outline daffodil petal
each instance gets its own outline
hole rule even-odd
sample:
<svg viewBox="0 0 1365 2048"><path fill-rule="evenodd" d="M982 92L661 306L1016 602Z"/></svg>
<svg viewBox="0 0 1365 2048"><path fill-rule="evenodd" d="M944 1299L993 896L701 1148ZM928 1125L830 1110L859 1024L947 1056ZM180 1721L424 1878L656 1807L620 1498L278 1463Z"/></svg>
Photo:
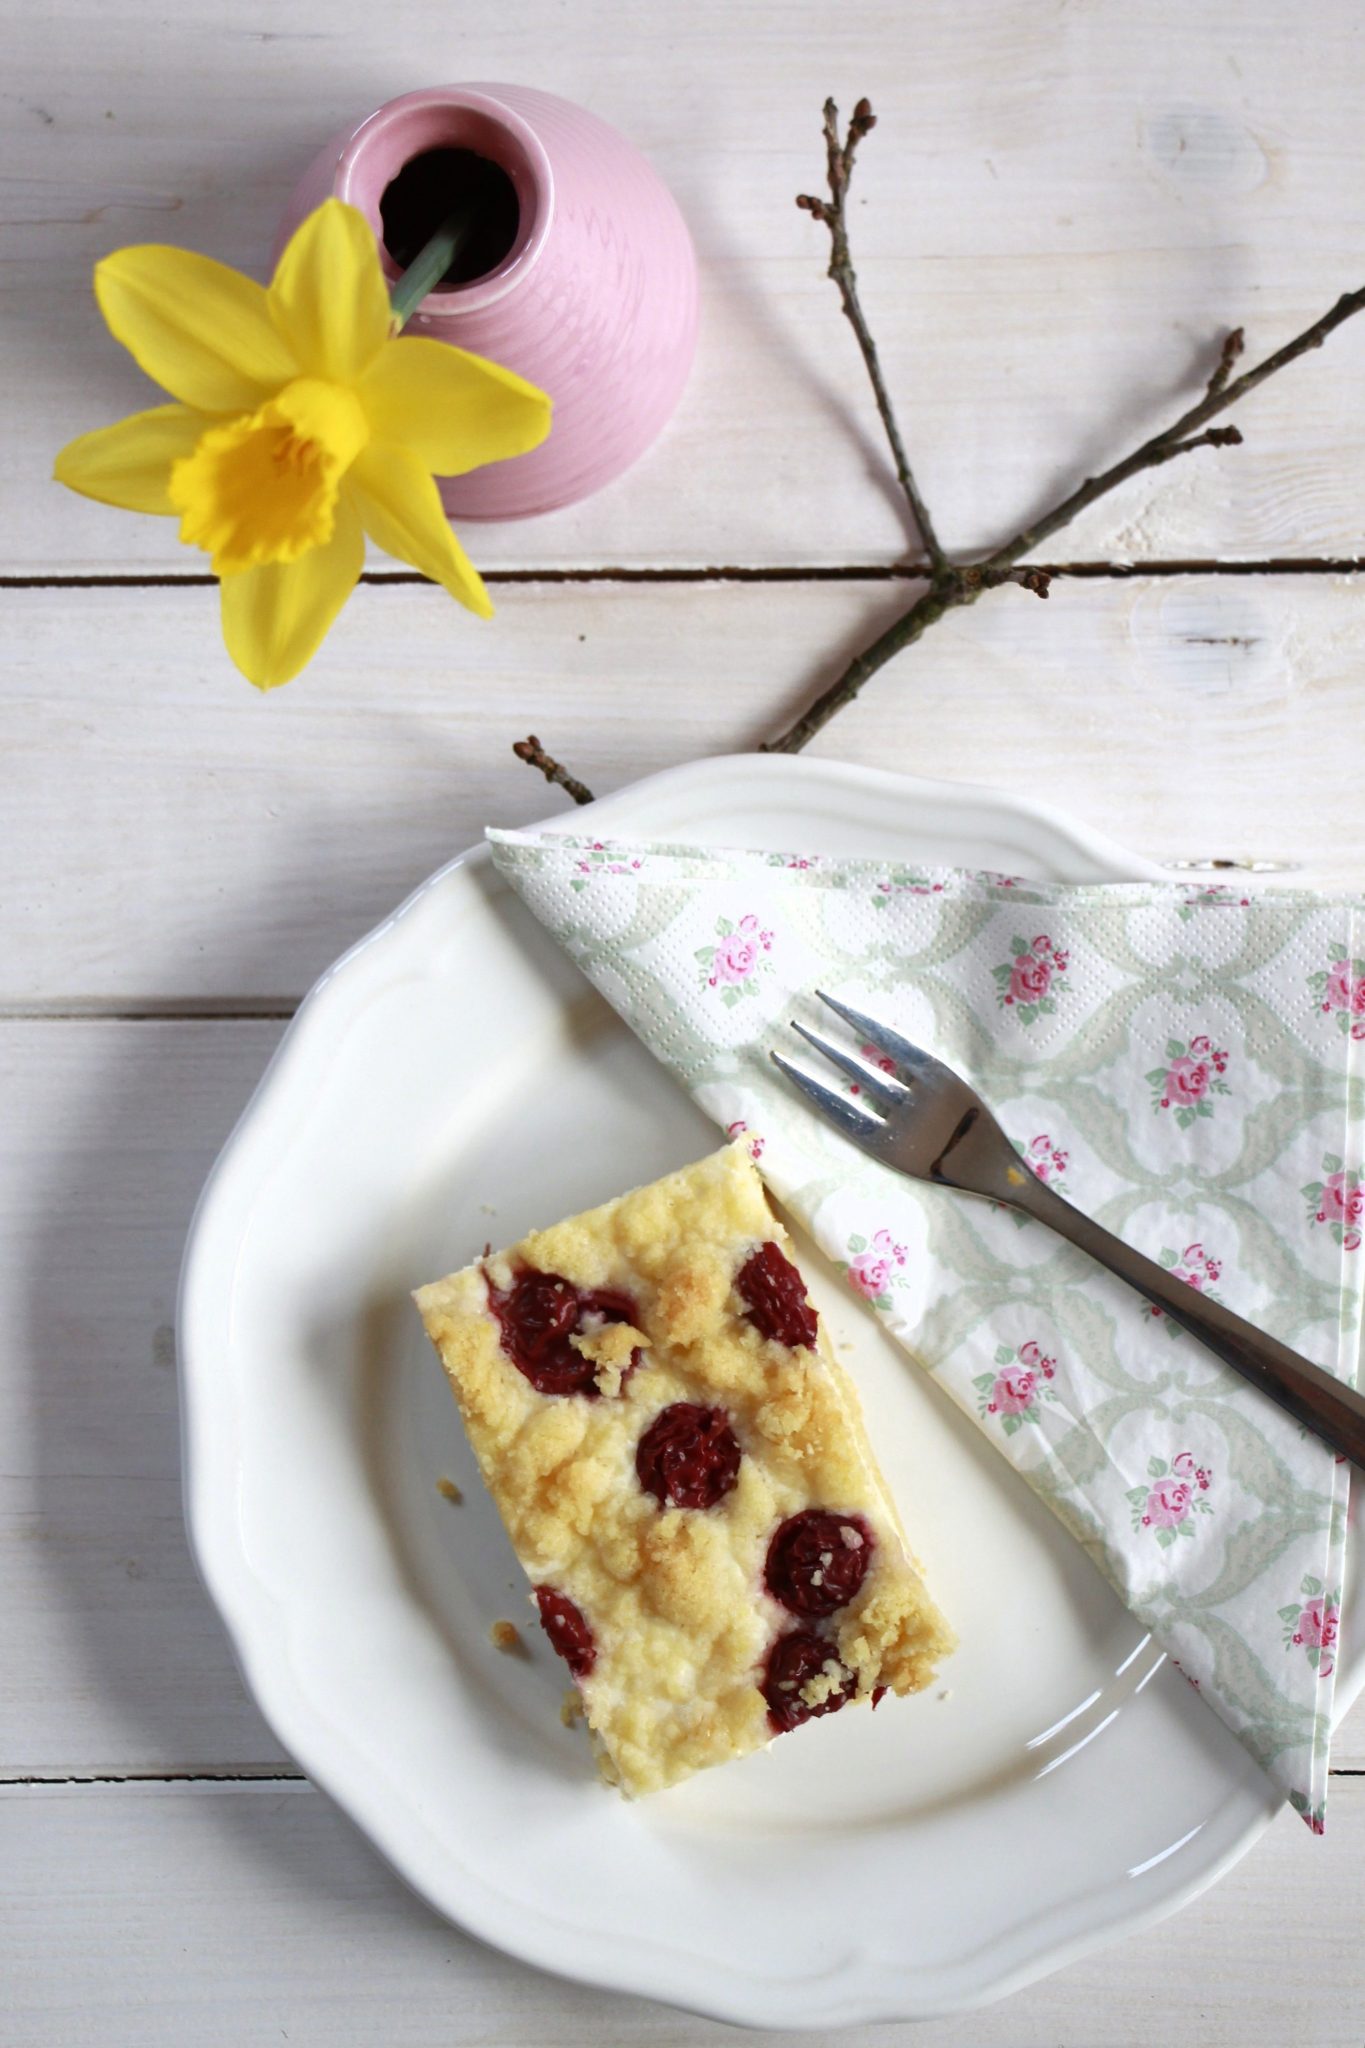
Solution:
<svg viewBox="0 0 1365 2048"><path fill-rule="evenodd" d="M293 359L271 318L264 286L198 253L160 245L136 245L117 250L95 266L95 295L109 329L153 380L186 405L211 412L232 413L253 409L296 374Z"/></svg>
<svg viewBox="0 0 1365 2048"><path fill-rule="evenodd" d="M351 499L369 536L388 553L412 565L481 617L491 617L493 608L483 584L447 522L433 478L416 458L401 449L372 442L354 462L343 484L343 495Z"/></svg>
<svg viewBox="0 0 1365 2048"><path fill-rule="evenodd" d="M204 432L216 423L213 416L178 405L170 405L138 413L113 425L87 433L66 445L57 455L54 466L54 479L88 498L134 511L168 516L176 511L167 491L172 464L191 454Z"/></svg>
<svg viewBox="0 0 1365 2048"><path fill-rule="evenodd" d="M363 376L357 389L377 439L403 446L435 474L450 476L529 451L543 441L550 430L552 402L544 392L499 364L431 338L400 338L384 348Z"/></svg>
<svg viewBox="0 0 1365 2048"><path fill-rule="evenodd" d="M365 559L363 533L356 513L345 503L338 504L333 538L293 562L265 564L223 578L220 585L222 626L228 652L239 669L259 690L270 690L290 681L310 660L357 582Z"/></svg>
<svg viewBox="0 0 1365 2048"><path fill-rule="evenodd" d="M391 308L373 230L360 210L331 197L303 220L282 253L269 292L270 312L305 375L345 383L357 379L383 347L391 330Z"/></svg>

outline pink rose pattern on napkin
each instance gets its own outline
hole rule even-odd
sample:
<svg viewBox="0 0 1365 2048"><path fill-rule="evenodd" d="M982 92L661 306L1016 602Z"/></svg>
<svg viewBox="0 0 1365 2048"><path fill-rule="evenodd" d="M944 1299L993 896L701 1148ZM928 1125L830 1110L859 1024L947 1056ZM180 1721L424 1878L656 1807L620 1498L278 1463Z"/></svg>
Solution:
<svg viewBox="0 0 1365 2048"><path fill-rule="evenodd" d="M1000 1007L1014 1010L1017 1020L1027 1027L1033 1026L1039 1019L1056 1014L1058 997L1070 992L1070 984L1065 978L1070 961L1067 950L1055 946L1050 935L1043 933L1028 941L1015 935L1010 941L1011 961L998 964L992 968Z"/></svg>
<svg viewBox="0 0 1365 2048"><path fill-rule="evenodd" d="M576 894L585 889L597 874L619 875L639 870L643 863L641 857L625 860L615 858L610 848L603 841L593 841L579 848L574 872L569 878L569 886Z"/></svg>
<svg viewBox="0 0 1365 2048"><path fill-rule="evenodd" d="M1321 1580L1309 1574L1301 1581L1300 1598L1278 1609L1284 1628L1284 1641L1286 1650L1302 1649L1310 1666L1321 1680L1331 1676L1334 1669L1340 1614L1340 1593L1326 1594Z"/></svg>
<svg viewBox="0 0 1365 2048"><path fill-rule="evenodd" d="M1146 1079L1153 1092L1153 1108L1156 1112L1171 1111L1179 1128L1187 1129L1200 1117L1209 1118L1214 1115L1213 1095L1229 1095L1232 1091L1225 1078L1229 1057L1226 1049L1215 1047L1207 1033L1195 1034L1188 1042L1175 1038L1167 1040L1164 1063L1147 1072Z"/></svg>
<svg viewBox="0 0 1365 2048"><path fill-rule="evenodd" d="M1041 1132L1034 1135L1026 1144L1020 1139L1013 1140L1014 1149L1030 1168L1038 1179L1061 1190L1070 1159L1069 1151L1055 1144L1049 1132Z"/></svg>
<svg viewBox="0 0 1365 2048"><path fill-rule="evenodd" d="M895 1062L887 1056L880 1054L875 1046L865 1043L859 1046L860 1056L871 1066L885 1073L894 1074L896 1070ZM855 1097L862 1093L862 1086L857 1082L851 1082L848 1087L849 1094Z"/></svg>
<svg viewBox="0 0 1365 2048"><path fill-rule="evenodd" d="M906 1247L895 1242L890 1232L883 1228L876 1230L870 1242L856 1232L848 1240L849 1260L838 1264L852 1288L876 1307L887 1309L891 1307L890 1290L898 1277L898 1269L906 1265Z"/></svg>
<svg viewBox="0 0 1365 2048"><path fill-rule="evenodd" d="M763 1157L764 1143L761 1135L751 1132L748 1123L743 1119L735 1119L726 1126L726 1136L733 1141L743 1136L747 1141L747 1149L752 1160L756 1163Z"/></svg>
<svg viewBox="0 0 1365 2048"><path fill-rule="evenodd" d="M1222 1261L1208 1253L1201 1241L1189 1244L1180 1252L1168 1246L1162 1247L1158 1255L1158 1262L1170 1271L1173 1277L1213 1300L1222 1301L1223 1296L1216 1292L1213 1285L1222 1275ZM1168 1336L1176 1339L1184 1334L1179 1325L1156 1303L1143 1304L1140 1312L1149 1319L1161 1322Z"/></svg>
<svg viewBox="0 0 1365 2048"><path fill-rule="evenodd" d="M772 949L773 933L762 928L756 914L749 912L741 916L736 925L724 916L716 920L716 941L697 948L695 956L702 968L703 985L709 989L718 989L723 1003L731 1006L743 997L757 994L759 975L770 966L763 956Z"/></svg>
<svg viewBox="0 0 1365 2048"><path fill-rule="evenodd" d="M1335 1242L1348 1252L1359 1251L1362 1240L1362 1224L1365 1219L1365 1191L1359 1171L1345 1169L1339 1155L1325 1154L1322 1163L1323 1178L1306 1184L1301 1192L1307 1201L1311 1223L1327 1226Z"/></svg>
<svg viewBox="0 0 1365 2048"><path fill-rule="evenodd" d="M1149 1530L1157 1545L1166 1549L1182 1537L1191 1539L1196 1535L1195 1515L1211 1515L1214 1505L1208 1497L1212 1482L1210 1470L1196 1463L1192 1453L1182 1449L1170 1462L1155 1456L1148 1461L1148 1483L1127 1490L1134 1531Z"/></svg>
<svg viewBox="0 0 1365 2048"><path fill-rule="evenodd" d="M1078 888L822 856L658 847L617 849L605 881L578 895L567 884L574 853L562 840L504 837L498 864L658 1055L738 1137L761 1128L765 1178L870 1307L1079 1537L1205 1701L1229 1724L1313 1828L1322 1828L1331 1694L1337 1663L1348 1468L1219 1365L1175 1324L1029 1225L1013 1231L1000 1211L893 1178L809 1119L768 1063L793 1014L829 1029L810 992L820 986L919 1038L975 1079L1034 1173L1154 1252L1184 1286L1237 1307L1339 1371L1353 1371L1365 1287L1341 1294L1365 1229L1363 1129L1346 1111L1365 1023L1365 968L1355 912L1305 896L1251 901L1238 889L1125 885ZM609 884L630 912L598 930L591 907ZM1265 1104L1283 1089L1298 1118L1265 1125Z"/></svg>
<svg viewBox="0 0 1365 2048"><path fill-rule="evenodd" d="M943 892L944 884L916 871L902 868L895 870L883 879L879 880L870 900L874 909L884 911L893 895L904 892L925 896Z"/></svg>
<svg viewBox="0 0 1365 2048"><path fill-rule="evenodd" d="M1333 1016L1340 1032L1358 1041L1365 1038L1365 960L1340 956L1326 971L1320 970L1310 975L1309 984L1323 1012Z"/></svg>
<svg viewBox="0 0 1365 2048"><path fill-rule="evenodd" d="M1026 1424L1040 1425L1042 1418L1042 1404L1056 1398L1051 1384L1056 1372L1056 1358L1045 1355L1036 1339L1028 1339L1016 1349L1002 1345L997 1348L994 1370L973 1377L979 1417L996 1418L1005 1437L1011 1436Z"/></svg>

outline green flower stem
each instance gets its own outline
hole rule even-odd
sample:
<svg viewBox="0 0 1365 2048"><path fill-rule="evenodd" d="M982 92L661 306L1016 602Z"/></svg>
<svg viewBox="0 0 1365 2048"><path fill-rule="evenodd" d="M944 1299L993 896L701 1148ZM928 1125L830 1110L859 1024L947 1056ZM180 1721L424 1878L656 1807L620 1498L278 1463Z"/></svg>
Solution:
<svg viewBox="0 0 1365 2048"><path fill-rule="evenodd" d="M440 281L467 239L474 225L473 215L466 206L451 211L408 266L392 289L391 302L395 332L400 331L423 300Z"/></svg>

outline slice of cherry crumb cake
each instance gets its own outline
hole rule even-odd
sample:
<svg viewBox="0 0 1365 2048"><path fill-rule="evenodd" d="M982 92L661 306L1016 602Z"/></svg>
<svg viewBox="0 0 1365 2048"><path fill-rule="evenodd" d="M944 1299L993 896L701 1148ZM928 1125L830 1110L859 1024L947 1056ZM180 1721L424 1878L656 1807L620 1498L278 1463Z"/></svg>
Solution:
<svg viewBox="0 0 1365 2048"><path fill-rule="evenodd" d="M419 1290L415 1298L451 1383L484 1477L531 1583L543 1628L577 1683L603 1775L633 1796L657 1790L849 1703L923 1689L954 1639L922 1583L868 1442L856 1391L829 1344L746 1148L737 1144Z"/></svg>

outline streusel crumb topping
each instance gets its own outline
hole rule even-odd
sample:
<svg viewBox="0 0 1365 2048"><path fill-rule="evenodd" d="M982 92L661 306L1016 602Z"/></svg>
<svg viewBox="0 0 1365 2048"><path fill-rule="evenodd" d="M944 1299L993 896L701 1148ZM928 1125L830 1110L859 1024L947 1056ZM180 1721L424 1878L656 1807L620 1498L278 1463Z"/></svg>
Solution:
<svg viewBox="0 0 1365 2048"><path fill-rule="evenodd" d="M574 1674L607 1778L633 1795L660 1789L702 1767L750 1752L786 1729L885 1687L903 1695L927 1685L953 1639L918 1576L867 1441L856 1393L820 1326L746 1148L734 1145L682 1171L545 1231L417 1292L417 1303L449 1376L480 1466L531 1582L547 1634Z"/></svg>

